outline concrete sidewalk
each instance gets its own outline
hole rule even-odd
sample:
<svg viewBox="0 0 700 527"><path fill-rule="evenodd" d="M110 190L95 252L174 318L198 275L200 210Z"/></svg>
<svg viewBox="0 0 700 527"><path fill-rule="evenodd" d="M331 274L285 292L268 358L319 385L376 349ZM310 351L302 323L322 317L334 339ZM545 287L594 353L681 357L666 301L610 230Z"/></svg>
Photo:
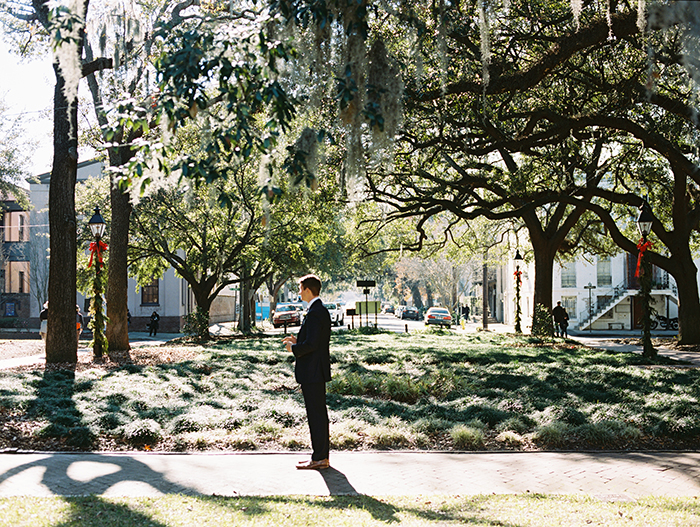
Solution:
<svg viewBox="0 0 700 527"><path fill-rule="evenodd" d="M93 494L107 496L157 496L171 493L234 496L304 495L461 495L526 493L583 494L606 500L625 501L645 496L700 496L700 452L673 452L599 453L585 452L475 453L381 452L340 452L331 454L331 468L321 471L301 471L295 469L296 461L308 457L298 453L177 454L35 453L0 454L0 497L17 496L79 496Z"/></svg>
<svg viewBox="0 0 700 527"><path fill-rule="evenodd" d="M588 347L607 350L624 353L635 353L642 354L643 348L642 344L629 344L625 339L639 337L638 333L634 335L613 336L597 334L580 334L570 335L570 339L574 340ZM657 351L659 356L676 360L682 362L678 366L696 368L700 367L700 353L696 352L678 350L663 346L656 346Z"/></svg>

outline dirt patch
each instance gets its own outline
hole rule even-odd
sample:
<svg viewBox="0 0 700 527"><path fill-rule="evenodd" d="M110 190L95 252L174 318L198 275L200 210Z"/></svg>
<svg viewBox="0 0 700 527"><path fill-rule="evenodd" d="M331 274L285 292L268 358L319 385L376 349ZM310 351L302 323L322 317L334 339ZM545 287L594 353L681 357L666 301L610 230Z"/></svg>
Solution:
<svg viewBox="0 0 700 527"><path fill-rule="evenodd" d="M195 359L202 349L195 347L162 345L160 346L150 346L133 348L129 351L114 352L100 361L95 361L92 352L78 352L78 363L61 363L45 365L44 363L19 366L5 369L5 371L13 371L17 372L24 371L68 369L76 371L83 371L91 369L101 369L108 370L115 369L127 364L131 364L139 366L152 366L163 364L175 363ZM32 352L30 348L24 350L25 355L17 354L3 358L13 358L27 356L44 355L43 343L40 343L40 350Z"/></svg>
<svg viewBox="0 0 700 527"><path fill-rule="evenodd" d="M0 340L0 360L22 357L41 355L45 353L44 341L40 339L15 339L11 340Z"/></svg>

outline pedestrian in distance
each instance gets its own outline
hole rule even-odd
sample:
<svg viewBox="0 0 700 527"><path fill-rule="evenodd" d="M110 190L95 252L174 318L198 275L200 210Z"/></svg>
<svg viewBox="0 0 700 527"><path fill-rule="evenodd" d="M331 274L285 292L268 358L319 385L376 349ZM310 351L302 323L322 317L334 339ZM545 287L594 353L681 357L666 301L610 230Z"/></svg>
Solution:
<svg viewBox="0 0 700 527"><path fill-rule="evenodd" d="M148 326L149 328L149 336L156 336L158 330L160 317L155 309L150 317L150 321Z"/></svg>
<svg viewBox="0 0 700 527"><path fill-rule="evenodd" d="M40 330L39 332L41 337L45 342L47 332L48 320L48 301L43 304L43 308L40 312L40 317L39 315L40 323Z"/></svg>
<svg viewBox="0 0 700 527"><path fill-rule="evenodd" d="M80 337L84 327L84 318L82 313L81 312L79 305L76 304L76 321L77 341L79 345L79 343Z"/></svg>
<svg viewBox="0 0 700 527"><path fill-rule="evenodd" d="M329 312L320 299L321 281L316 275L306 275L299 280L301 300L308 303L307 313L297 336L291 335L284 338L283 343L288 351L295 355L295 379L301 386L310 432L312 447L311 459L297 463L297 469L310 469L317 470L329 468L329 422L326 401L326 383L331 380L330 355L331 318Z"/></svg>
<svg viewBox="0 0 700 527"><path fill-rule="evenodd" d="M552 312L555 324L555 336L560 336L564 338L568 337L567 331L568 325L568 321L569 317L567 312L561 305L561 301L558 301L556 306Z"/></svg>

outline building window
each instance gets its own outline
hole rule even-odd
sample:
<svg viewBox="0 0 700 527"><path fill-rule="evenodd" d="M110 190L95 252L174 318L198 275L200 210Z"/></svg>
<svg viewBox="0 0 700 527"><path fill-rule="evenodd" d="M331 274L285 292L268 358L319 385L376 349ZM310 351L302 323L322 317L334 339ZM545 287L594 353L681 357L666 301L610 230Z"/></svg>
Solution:
<svg viewBox="0 0 700 527"><path fill-rule="evenodd" d="M20 215L19 218L19 230L18 234L20 242L25 241L25 219L24 215Z"/></svg>
<svg viewBox="0 0 700 527"><path fill-rule="evenodd" d="M598 258L597 265L597 283L598 287L610 286L612 285L611 266L611 261L609 257L602 257Z"/></svg>
<svg viewBox="0 0 700 527"><path fill-rule="evenodd" d="M18 276L19 285L18 286L18 292L20 293L24 293L25 291L25 274L23 271L19 271Z"/></svg>
<svg viewBox="0 0 700 527"><path fill-rule="evenodd" d="M566 311L570 319L577 319L577 296L562 296L561 298L562 306Z"/></svg>
<svg viewBox="0 0 700 527"><path fill-rule="evenodd" d="M566 262L561 265L561 288L576 288L576 262Z"/></svg>
<svg viewBox="0 0 700 527"><path fill-rule="evenodd" d="M158 279L156 279L149 284L142 287L142 294L141 305L159 305L159 283Z"/></svg>

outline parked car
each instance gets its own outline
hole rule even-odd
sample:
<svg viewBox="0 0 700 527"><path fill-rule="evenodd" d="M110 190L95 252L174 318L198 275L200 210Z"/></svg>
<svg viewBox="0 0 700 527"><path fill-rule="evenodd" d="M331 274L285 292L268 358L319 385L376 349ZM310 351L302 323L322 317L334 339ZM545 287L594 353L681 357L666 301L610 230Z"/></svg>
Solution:
<svg viewBox="0 0 700 527"><path fill-rule="evenodd" d="M330 314L331 320L332 325L339 326L344 324L344 318L345 310L341 304L333 303L324 303Z"/></svg>
<svg viewBox="0 0 700 527"><path fill-rule="evenodd" d="M452 317L448 309L440 307L430 307L426 313L424 318L426 326L431 324L436 325L440 325L445 326L449 329L452 323Z"/></svg>
<svg viewBox="0 0 700 527"><path fill-rule="evenodd" d="M382 307L382 311L380 311L384 314L393 314L395 311L394 306L390 304L384 304Z"/></svg>
<svg viewBox="0 0 700 527"><path fill-rule="evenodd" d="M411 306L404 306L404 309L402 310L400 318L403 319L407 319L420 320L420 314L419 310L415 307Z"/></svg>
<svg viewBox="0 0 700 527"><path fill-rule="evenodd" d="M301 325L303 309L300 304L278 304L273 314L272 320L274 328L278 328L286 324L288 326Z"/></svg>

